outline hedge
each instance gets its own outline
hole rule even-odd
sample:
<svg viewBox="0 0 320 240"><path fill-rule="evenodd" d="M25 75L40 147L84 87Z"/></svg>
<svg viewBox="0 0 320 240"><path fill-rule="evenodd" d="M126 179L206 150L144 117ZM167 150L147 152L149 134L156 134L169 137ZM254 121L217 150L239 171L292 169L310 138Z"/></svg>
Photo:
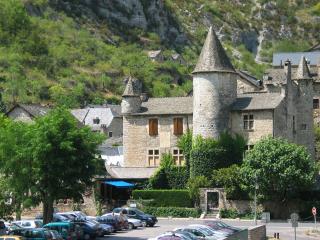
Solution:
<svg viewBox="0 0 320 240"><path fill-rule="evenodd" d="M193 207L193 202L189 195L189 191L187 190L136 190L132 191L133 199L138 200L140 199L145 200L151 200L149 206L156 207Z"/></svg>
<svg viewBox="0 0 320 240"><path fill-rule="evenodd" d="M170 217L168 216L175 217L180 217L189 218L187 217L199 218L201 214L201 213L200 209L192 208L171 207L144 207L143 210L146 213L159 217Z"/></svg>

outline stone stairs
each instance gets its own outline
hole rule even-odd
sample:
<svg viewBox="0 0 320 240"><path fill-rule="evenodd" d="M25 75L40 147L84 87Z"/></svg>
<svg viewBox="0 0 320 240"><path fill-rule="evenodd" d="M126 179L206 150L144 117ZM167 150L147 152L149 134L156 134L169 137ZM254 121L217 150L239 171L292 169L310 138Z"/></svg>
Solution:
<svg viewBox="0 0 320 240"><path fill-rule="evenodd" d="M214 219L219 218L219 210L218 209L216 210L212 210L208 213L205 215L205 219Z"/></svg>

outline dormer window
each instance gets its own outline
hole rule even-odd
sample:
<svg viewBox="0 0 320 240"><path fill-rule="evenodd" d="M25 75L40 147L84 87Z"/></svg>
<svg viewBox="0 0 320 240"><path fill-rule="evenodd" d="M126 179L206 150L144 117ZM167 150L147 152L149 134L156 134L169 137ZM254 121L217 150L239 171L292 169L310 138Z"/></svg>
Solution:
<svg viewBox="0 0 320 240"><path fill-rule="evenodd" d="M93 119L93 124L99 124L100 122L100 121L99 117L97 117Z"/></svg>

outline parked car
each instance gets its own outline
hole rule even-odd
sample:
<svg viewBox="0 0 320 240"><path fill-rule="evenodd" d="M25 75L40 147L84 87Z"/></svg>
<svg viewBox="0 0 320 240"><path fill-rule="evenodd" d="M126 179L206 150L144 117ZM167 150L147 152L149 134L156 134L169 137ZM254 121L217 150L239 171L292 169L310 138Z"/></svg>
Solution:
<svg viewBox="0 0 320 240"><path fill-rule="evenodd" d="M205 230L206 231L211 233L211 235L216 236L222 238L226 237L230 234L220 230L215 230L208 226L199 224L193 224L188 226L193 227L194 227Z"/></svg>
<svg viewBox="0 0 320 240"><path fill-rule="evenodd" d="M83 231L83 239L87 240L90 239L94 239L97 237L102 236L102 229L99 225L89 221L76 221L75 223L81 227Z"/></svg>
<svg viewBox="0 0 320 240"><path fill-rule="evenodd" d="M136 208L116 208L112 211L115 213L119 213L121 212L124 214L128 216L128 218L132 218L142 220L140 221L145 222L146 226L148 226L153 227L158 221L156 217L148 214L146 214L140 210Z"/></svg>
<svg viewBox="0 0 320 240"><path fill-rule="evenodd" d="M189 232L195 235L199 238L201 239L212 240L216 240L225 239L221 237L214 236L209 232L203 229L195 227L187 226L188 227L183 227L177 228L173 231L176 231Z"/></svg>
<svg viewBox="0 0 320 240"><path fill-rule="evenodd" d="M53 223L49 223L43 226L46 229L50 230L54 230L58 232L62 237L65 240L75 240L80 239L84 236L81 233L81 231L77 231L76 225L74 223L68 222L51 222Z"/></svg>
<svg viewBox="0 0 320 240"><path fill-rule="evenodd" d="M194 240L194 239L189 237L185 232L176 232L172 231L174 232L167 232L158 236L154 238L150 238L149 240Z"/></svg>
<svg viewBox="0 0 320 240"><path fill-rule="evenodd" d="M0 240L23 240L25 239L21 236L9 235L1 235L0 238Z"/></svg>
<svg viewBox="0 0 320 240"><path fill-rule="evenodd" d="M101 216L103 216L103 217L107 216L111 216L115 218L119 225L120 230L124 230L129 228L129 225L127 217L126 218L123 214L115 213L108 213Z"/></svg>
<svg viewBox="0 0 320 240"><path fill-rule="evenodd" d="M63 240L63 238L59 232L55 230L51 230L49 231L50 233L52 238L50 239L55 240Z"/></svg>
<svg viewBox="0 0 320 240"><path fill-rule="evenodd" d="M61 215L55 214L53 214L53 218L52 222L65 222L70 221L70 219L65 217ZM35 218L37 220L41 220L43 219L43 215L42 214L38 214Z"/></svg>
<svg viewBox="0 0 320 240"><path fill-rule="evenodd" d="M10 232L10 235L15 235L20 236L27 240L51 240L51 234L49 230L44 228L40 228L26 229L22 228L20 229L16 229Z"/></svg>
<svg viewBox="0 0 320 240"><path fill-rule="evenodd" d="M143 224L141 220L132 218L128 218L128 229L135 229L139 227L143 227Z"/></svg>
<svg viewBox="0 0 320 240"><path fill-rule="evenodd" d="M38 219L34 220L22 220L11 222L14 224L16 224L20 226L21 227L29 229L32 228L42 228L43 224L42 220Z"/></svg>
<svg viewBox="0 0 320 240"><path fill-rule="evenodd" d="M241 230L240 228L237 228L229 225L221 221L217 220L208 220L204 222L204 225L206 225L216 230L219 230L232 234Z"/></svg>
<svg viewBox="0 0 320 240"><path fill-rule="evenodd" d="M114 232L117 231L118 231L122 230L122 226L121 224L115 216L109 215L105 215L107 216L99 216L94 219L101 224L108 224L112 226L113 226Z"/></svg>
<svg viewBox="0 0 320 240"><path fill-rule="evenodd" d="M0 237L2 235L6 235L7 233L7 228L4 222L5 221L0 221Z"/></svg>

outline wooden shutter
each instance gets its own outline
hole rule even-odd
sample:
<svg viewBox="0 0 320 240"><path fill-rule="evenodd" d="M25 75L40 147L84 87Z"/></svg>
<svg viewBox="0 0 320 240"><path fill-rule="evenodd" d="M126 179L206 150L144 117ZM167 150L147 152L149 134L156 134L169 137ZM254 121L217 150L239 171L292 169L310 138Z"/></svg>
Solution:
<svg viewBox="0 0 320 240"><path fill-rule="evenodd" d="M158 135L158 119L149 119L149 134L150 136L154 136Z"/></svg>
<svg viewBox="0 0 320 240"><path fill-rule="evenodd" d="M174 127L174 135L182 135L183 133L183 118L174 118L173 121L174 125L173 123Z"/></svg>

